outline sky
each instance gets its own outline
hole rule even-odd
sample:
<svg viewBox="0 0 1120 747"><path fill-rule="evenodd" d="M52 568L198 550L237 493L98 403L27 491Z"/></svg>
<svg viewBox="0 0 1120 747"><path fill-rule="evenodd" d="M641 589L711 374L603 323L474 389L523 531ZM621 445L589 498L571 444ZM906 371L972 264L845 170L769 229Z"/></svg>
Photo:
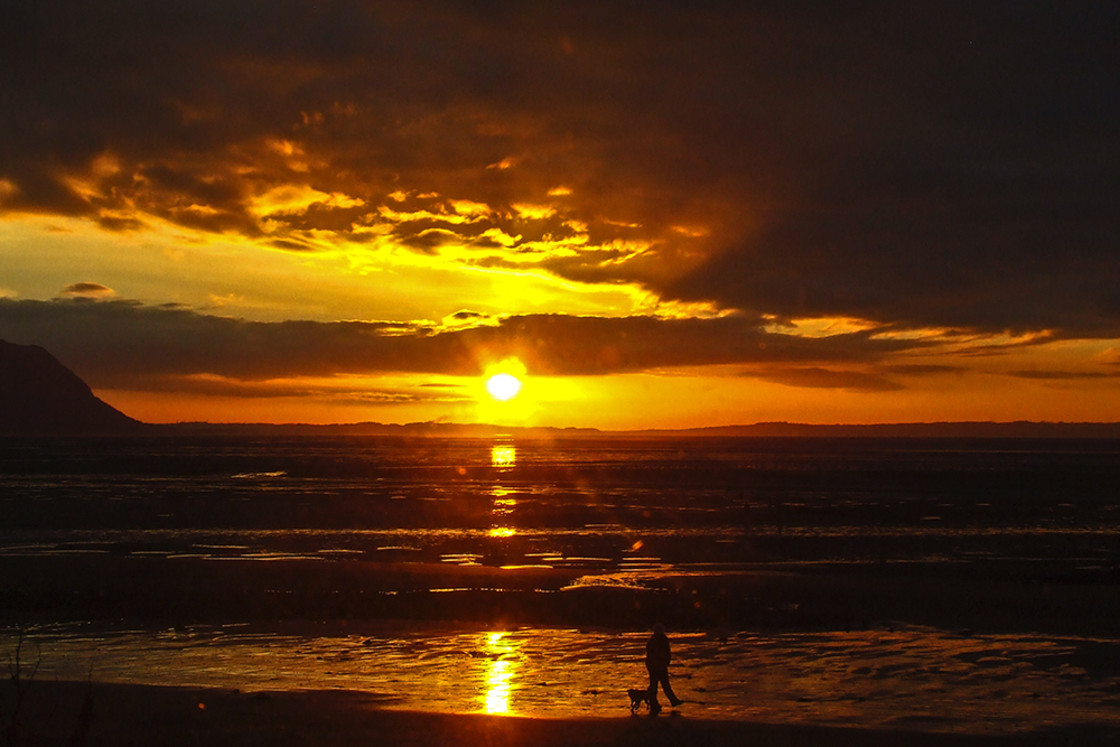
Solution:
<svg viewBox="0 0 1120 747"><path fill-rule="evenodd" d="M387 422L440 421L611 428L690 427L760 422L854 423L983 420L1120 421L1120 12L1112 2L399 2L191 0L84 2L6 3L0 30L0 340L43 346L87 381L100 397L132 416L146 421ZM523 388L505 403L488 396L484 381L498 371L518 376Z"/></svg>

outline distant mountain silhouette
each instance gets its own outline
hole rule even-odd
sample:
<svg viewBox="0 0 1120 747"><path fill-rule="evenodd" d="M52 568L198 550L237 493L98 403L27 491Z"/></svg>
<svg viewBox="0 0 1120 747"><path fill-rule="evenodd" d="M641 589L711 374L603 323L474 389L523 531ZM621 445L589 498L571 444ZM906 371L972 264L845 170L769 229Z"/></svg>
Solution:
<svg viewBox="0 0 1120 747"><path fill-rule="evenodd" d="M123 434L137 431L145 425L120 412L95 396L87 384L40 346L19 345L0 340L0 435L60 435Z"/></svg>

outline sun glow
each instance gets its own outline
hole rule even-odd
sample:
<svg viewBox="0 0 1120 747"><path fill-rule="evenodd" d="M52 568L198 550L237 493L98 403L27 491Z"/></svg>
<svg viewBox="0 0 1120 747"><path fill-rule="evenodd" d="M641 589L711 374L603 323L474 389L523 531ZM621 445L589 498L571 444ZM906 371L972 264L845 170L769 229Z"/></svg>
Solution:
<svg viewBox="0 0 1120 747"><path fill-rule="evenodd" d="M490 396L499 401L507 401L518 395L522 385L520 380L511 374L507 373L499 373L492 376L487 380L486 387Z"/></svg>
<svg viewBox="0 0 1120 747"><path fill-rule="evenodd" d="M476 417L478 422L507 425L527 425L540 405L538 380L531 381L526 377L527 367L516 357L511 356L486 365L481 376L477 381Z"/></svg>

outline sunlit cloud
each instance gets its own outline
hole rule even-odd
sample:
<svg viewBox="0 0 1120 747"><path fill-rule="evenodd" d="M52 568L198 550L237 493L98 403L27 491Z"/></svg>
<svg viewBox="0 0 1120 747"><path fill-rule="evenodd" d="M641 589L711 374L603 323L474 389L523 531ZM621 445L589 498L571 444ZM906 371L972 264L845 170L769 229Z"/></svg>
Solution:
<svg viewBox="0 0 1120 747"><path fill-rule="evenodd" d="M525 203L513 203L511 207L521 219L536 220L544 220L555 215L557 211L553 207L546 205L537 205Z"/></svg>
<svg viewBox="0 0 1120 747"><path fill-rule="evenodd" d="M325 208L351 208L364 206L364 201L339 193L325 193L305 185L285 185L271 189L251 200L250 209L257 215L263 217L277 214L296 213L303 213L313 206L321 206Z"/></svg>

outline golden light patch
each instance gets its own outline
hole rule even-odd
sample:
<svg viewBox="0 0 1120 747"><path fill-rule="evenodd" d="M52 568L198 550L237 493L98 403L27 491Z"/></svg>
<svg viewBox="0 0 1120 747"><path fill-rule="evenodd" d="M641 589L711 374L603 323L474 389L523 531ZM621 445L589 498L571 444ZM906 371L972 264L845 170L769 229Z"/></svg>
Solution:
<svg viewBox="0 0 1120 747"><path fill-rule="evenodd" d="M703 226L687 225L672 225L671 230L677 233L690 238L700 238L708 236L710 232L708 228Z"/></svg>
<svg viewBox="0 0 1120 747"><path fill-rule="evenodd" d="M551 217L556 214L556 210L552 207L548 205L542 205L527 203L514 203L510 206L517 213L520 218L528 220L544 220Z"/></svg>
<svg viewBox="0 0 1120 747"><path fill-rule="evenodd" d="M466 216L473 217L479 217L488 216L492 211L490 207L487 203L480 202L464 199L453 199L449 201L456 213Z"/></svg>
<svg viewBox="0 0 1120 747"><path fill-rule="evenodd" d="M875 328L879 324L869 320L847 317L814 317L812 318L797 318L786 321L772 323L766 327L767 331L784 334L792 334L802 337L816 338L860 332Z"/></svg>
<svg viewBox="0 0 1120 747"><path fill-rule="evenodd" d="M324 192L313 188L308 185L298 185L290 184L271 189L252 199L251 209L255 215L262 216L281 214L293 214L305 212L313 205L321 205L332 208L349 208L364 205L363 201L338 192Z"/></svg>
<svg viewBox="0 0 1120 747"><path fill-rule="evenodd" d="M513 467L516 463L516 448L511 445L494 445L491 450L492 466L499 467ZM501 499L495 498L495 504L502 502L503 506L506 499ZM510 503L515 503L511 500Z"/></svg>

